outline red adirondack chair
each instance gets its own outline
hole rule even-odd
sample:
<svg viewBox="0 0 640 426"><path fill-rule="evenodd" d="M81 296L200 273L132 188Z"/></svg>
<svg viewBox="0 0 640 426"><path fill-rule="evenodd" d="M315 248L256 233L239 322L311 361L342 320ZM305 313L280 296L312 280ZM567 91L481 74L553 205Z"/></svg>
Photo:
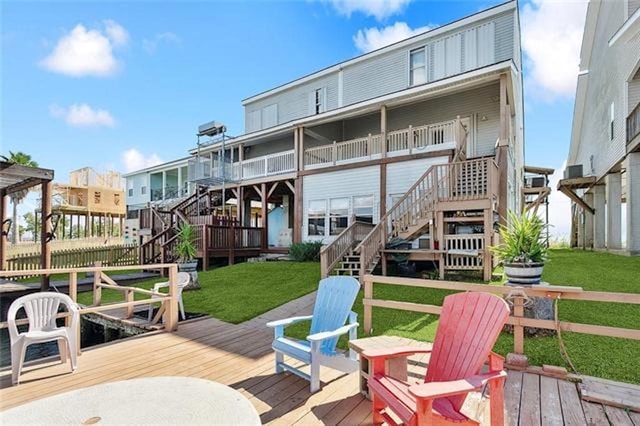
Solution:
<svg viewBox="0 0 640 426"><path fill-rule="evenodd" d="M366 351L362 354L372 362L373 371L368 383L372 397L373 417L374 424L382 423L397 424L386 410L391 410L407 425L479 424L460 412L462 406L468 393L482 389L485 385L489 384L491 421L492 426L504 424L504 395L503 390L506 373L503 369L504 358L490 351L509 315L509 308L505 301L499 297L488 293L469 292L450 295L445 298L432 350L416 350L409 347L403 347ZM431 352L430 359L424 383L410 384L387 376L385 370L385 359L393 357L409 356L421 352ZM480 374L483 364L489 360L488 372Z"/></svg>

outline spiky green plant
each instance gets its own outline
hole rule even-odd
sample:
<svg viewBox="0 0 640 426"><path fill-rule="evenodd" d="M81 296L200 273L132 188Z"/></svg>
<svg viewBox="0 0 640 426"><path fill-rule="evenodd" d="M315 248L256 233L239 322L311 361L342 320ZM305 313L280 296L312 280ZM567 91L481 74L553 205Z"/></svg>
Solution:
<svg viewBox="0 0 640 426"><path fill-rule="evenodd" d="M180 227L177 234L177 240L175 248L176 254L180 261L184 262L188 262L194 259L197 254L196 239L197 239L195 229L192 225L186 222L183 222Z"/></svg>
<svg viewBox="0 0 640 426"><path fill-rule="evenodd" d="M547 257L547 246L543 236L543 232L546 226L539 217L534 214L523 213L519 215L512 211L509 211L509 225L501 225L499 232L501 242L496 246L491 247L492 252L497 256L500 261L508 263L535 263L544 262Z"/></svg>

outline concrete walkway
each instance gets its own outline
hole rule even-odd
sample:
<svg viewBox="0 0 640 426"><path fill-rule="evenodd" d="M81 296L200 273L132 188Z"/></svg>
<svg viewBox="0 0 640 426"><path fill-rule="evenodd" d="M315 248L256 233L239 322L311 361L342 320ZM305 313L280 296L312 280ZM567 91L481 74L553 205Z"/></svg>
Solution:
<svg viewBox="0 0 640 426"><path fill-rule="evenodd" d="M273 309L241 324L256 329L265 329L267 322L280 319L283 319L295 316L300 316L312 314L316 295L315 291L313 292Z"/></svg>

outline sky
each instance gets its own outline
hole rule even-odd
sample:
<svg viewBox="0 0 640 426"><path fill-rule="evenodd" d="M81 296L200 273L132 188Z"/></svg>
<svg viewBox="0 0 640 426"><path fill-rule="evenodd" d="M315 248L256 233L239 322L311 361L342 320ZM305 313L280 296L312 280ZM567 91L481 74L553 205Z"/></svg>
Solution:
<svg viewBox="0 0 640 426"><path fill-rule="evenodd" d="M503 2L492 0L405 0L153 1L94 1L72 2L3 0L0 4L0 155L21 151L31 155L42 167L55 169L56 181L67 182L69 172L89 165L97 171L116 170L123 173L188 156L188 150L195 147L197 126L214 119L227 125L229 135L243 134L243 99L347 59ZM555 169L552 188L561 175L568 151L586 0L519 0L524 67L525 105L525 164ZM569 237L569 199L554 190L550 200L551 233L560 239ZM34 210L36 197L30 197L21 208L21 213Z"/></svg>

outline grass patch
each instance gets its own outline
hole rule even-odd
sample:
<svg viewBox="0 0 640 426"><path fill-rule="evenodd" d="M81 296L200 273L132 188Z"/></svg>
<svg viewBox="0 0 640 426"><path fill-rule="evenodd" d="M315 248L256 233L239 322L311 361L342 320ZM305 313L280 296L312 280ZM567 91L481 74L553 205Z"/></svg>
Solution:
<svg viewBox="0 0 640 426"><path fill-rule="evenodd" d="M314 262L267 262L245 263L199 272L200 290L187 291L182 294L186 312L204 313L221 320L233 323L244 322L281 305L316 290L320 275L319 264ZM123 301L123 292L105 289L102 293L102 303ZM78 303L92 305L92 291L78 294ZM134 285L148 289L152 288L154 283L166 280L161 278L144 281ZM147 295L136 295L136 300L146 299Z"/></svg>

